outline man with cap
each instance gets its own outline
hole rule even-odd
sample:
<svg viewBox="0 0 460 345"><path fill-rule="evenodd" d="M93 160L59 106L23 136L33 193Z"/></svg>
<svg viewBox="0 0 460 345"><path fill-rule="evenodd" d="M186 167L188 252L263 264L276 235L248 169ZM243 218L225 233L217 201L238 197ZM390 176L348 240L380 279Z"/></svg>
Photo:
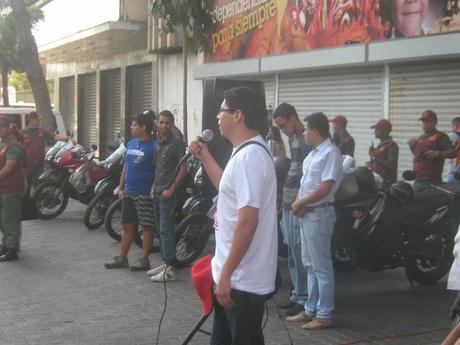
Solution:
<svg viewBox="0 0 460 345"><path fill-rule="evenodd" d="M392 139L390 135L392 125L390 121L385 119L381 119L370 128L374 130L375 138L381 140L376 149L372 143L372 145L369 150L370 161L369 165L369 169L382 177L383 181L383 185L386 189L396 182L397 176L397 171L399 152L399 147Z"/></svg>
<svg viewBox="0 0 460 345"><path fill-rule="evenodd" d="M347 118L342 115L337 115L331 120L333 129L333 135L332 140L338 147L342 155L348 155L352 157L354 156L355 142L353 138L346 129L347 123Z"/></svg>
<svg viewBox="0 0 460 345"><path fill-rule="evenodd" d="M17 252L20 246L21 229L22 207L22 200L25 187L25 176L24 172L25 154L24 148L16 139L13 133L8 118L4 116L0 116L0 217L0 229L3 235L2 240L2 245L0 249L0 262L14 260L18 259Z"/></svg>
<svg viewBox="0 0 460 345"><path fill-rule="evenodd" d="M46 130L40 127L40 121L41 119L36 111L32 111L25 116L26 126L19 131L19 139L24 146L27 155L26 166L26 172L28 183L32 183L35 182L42 170L44 165L46 141L52 141L67 140L67 137L63 135L55 135L46 131Z"/></svg>
<svg viewBox="0 0 460 345"><path fill-rule="evenodd" d="M419 119L422 123L424 133L418 137L409 140L408 144L414 156L413 163L413 169L416 176L414 186L414 190L419 191L428 188L433 184L438 184L442 183L442 172L445 158L455 158L455 151L449 138L446 134L436 129L437 121L437 116L435 112L431 110L425 110Z"/></svg>

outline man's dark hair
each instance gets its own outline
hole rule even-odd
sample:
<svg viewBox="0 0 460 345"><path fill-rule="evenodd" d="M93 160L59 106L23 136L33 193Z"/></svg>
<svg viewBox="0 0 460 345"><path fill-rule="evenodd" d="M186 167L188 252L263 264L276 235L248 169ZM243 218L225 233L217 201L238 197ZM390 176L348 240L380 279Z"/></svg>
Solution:
<svg viewBox="0 0 460 345"><path fill-rule="evenodd" d="M291 104L285 103L281 103L275 110L273 113L273 118L275 119L279 117L281 117L285 119L289 119L292 116L296 116L294 117L298 118L298 115L296 110Z"/></svg>
<svg viewBox="0 0 460 345"><path fill-rule="evenodd" d="M168 110L165 110L161 111L158 115L158 119L161 116L165 117L169 119L173 122L175 121L174 115Z"/></svg>
<svg viewBox="0 0 460 345"><path fill-rule="evenodd" d="M152 132L153 128L153 119L151 115L149 114L139 113L132 118L132 121L136 122L139 126L145 126L145 129L148 134L149 134Z"/></svg>
<svg viewBox="0 0 460 345"><path fill-rule="evenodd" d="M327 138L330 136L329 129L329 121L326 115L322 112L317 112L310 115L309 115L304 118L304 122L307 122L307 126L311 129L316 129L322 137Z"/></svg>
<svg viewBox="0 0 460 345"><path fill-rule="evenodd" d="M257 103L258 99L255 93L251 88L247 87L235 87L225 91L223 97L227 105L232 112L238 109L245 115L245 124L247 128L261 132L261 126L266 122L266 119L262 118L262 114L260 113L259 108Z"/></svg>
<svg viewBox="0 0 460 345"><path fill-rule="evenodd" d="M458 117L453 118L451 122L451 124L456 126L460 126L460 116L456 116Z"/></svg>

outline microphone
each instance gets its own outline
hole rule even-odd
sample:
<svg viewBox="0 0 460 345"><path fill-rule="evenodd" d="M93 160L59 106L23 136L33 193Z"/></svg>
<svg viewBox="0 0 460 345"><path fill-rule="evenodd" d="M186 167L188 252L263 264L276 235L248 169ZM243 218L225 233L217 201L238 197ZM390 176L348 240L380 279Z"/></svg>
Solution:
<svg viewBox="0 0 460 345"><path fill-rule="evenodd" d="M214 137L214 132L210 129L205 129L198 138L198 140L204 143L207 143L211 141ZM188 159L192 154L189 152L187 152L180 160L178 164L178 166Z"/></svg>

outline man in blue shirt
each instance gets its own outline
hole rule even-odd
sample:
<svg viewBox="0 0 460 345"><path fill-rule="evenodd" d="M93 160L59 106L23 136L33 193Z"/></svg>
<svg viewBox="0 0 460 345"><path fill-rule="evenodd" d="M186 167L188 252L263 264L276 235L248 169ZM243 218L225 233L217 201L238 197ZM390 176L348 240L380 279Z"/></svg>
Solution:
<svg viewBox="0 0 460 345"><path fill-rule="evenodd" d="M302 260L306 269L308 278L308 296L305 305L305 310L294 316L287 317L287 321L304 322L303 328L309 330L323 329L332 325L332 313L334 309L334 298L335 290L334 271L331 256L331 241L336 219L334 204L336 191L342 179L342 156L339 150L329 138L329 127L328 118L322 113L315 113L304 118L305 124L304 137L306 142L314 148L305 159L303 163L303 174L300 184L299 192L296 200L292 205L292 212L300 218L302 255Z"/></svg>
<svg viewBox="0 0 460 345"><path fill-rule="evenodd" d="M150 196L154 180L155 171L154 162L155 143L151 136L153 125L153 118L148 114L139 114L133 119L131 127L131 132L134 138L128 144L125 156L125 160L119 186L119 198L122 199L122 218L123 230L119 256L114 257L113 262L105 264L105 268L109 269L118 268L129 268L127 255L133 239L137 226L142 226L144 234L143 239L143 256L137 260L136 264L130 267L132 271L144 271L150 269L149 256L153 240L154 213L153 202Z"/></svg>

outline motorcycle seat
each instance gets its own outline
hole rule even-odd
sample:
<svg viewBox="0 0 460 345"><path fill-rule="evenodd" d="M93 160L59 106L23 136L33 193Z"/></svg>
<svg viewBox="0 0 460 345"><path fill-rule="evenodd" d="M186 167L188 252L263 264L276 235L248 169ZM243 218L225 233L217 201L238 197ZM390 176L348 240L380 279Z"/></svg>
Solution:
<svg viewBox="0 0 460 345"><path fill-rule="evenodd" d="M405 217L410 219L415 217L422 218L426 218L423 216L431 216L434 210L445 205L449 204L451 200L449 195L442 191L435 189L431 188L415 193L413 201L410 201L402 204L400 208L401 214Z"/></svg>

